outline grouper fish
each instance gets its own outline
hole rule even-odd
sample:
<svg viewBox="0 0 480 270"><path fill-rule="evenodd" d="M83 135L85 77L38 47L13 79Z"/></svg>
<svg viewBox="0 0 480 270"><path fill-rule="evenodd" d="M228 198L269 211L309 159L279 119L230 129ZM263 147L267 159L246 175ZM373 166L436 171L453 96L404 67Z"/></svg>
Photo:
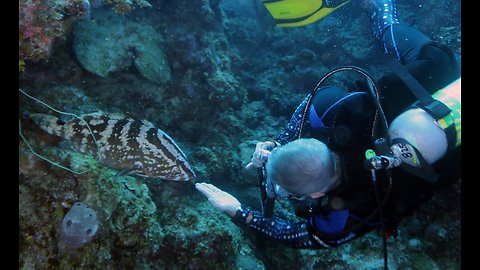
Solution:
<svg viewBox="0 0 480 270"><path fill-rule="evenodd" d="M29 118L47 133L61 137L74 150L87 154L97 156L100 162L112 168L135 175L174 181L190 181L195 178L195 174L185 155L172 138L163 131L155 127L150 122L143 120L136 120L120 115L97 112L79 116L85 121L75 118L65 122L54 116L46 114L36 113L30 114ZM85 122L89 125L97 143L96 144Z"/></svg>

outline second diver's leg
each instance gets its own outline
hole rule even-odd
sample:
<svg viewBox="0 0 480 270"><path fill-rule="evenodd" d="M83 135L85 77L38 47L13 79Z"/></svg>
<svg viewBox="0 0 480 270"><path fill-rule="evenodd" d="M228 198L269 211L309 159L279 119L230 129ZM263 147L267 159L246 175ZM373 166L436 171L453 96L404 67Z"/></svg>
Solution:
<svg viewBox="0 0 480 270"><path fill-rule="evenodd" d="M442 88L459 76L459 68L452 51L444 46L434 42L415 28L400 23L397 16L395 0L366 0L366 9L371 21L371 28L373 35L381 45L384 53L392 53L395 57L409 72L414 77L431 93ZM392 73L388 73L378 80L378 83L382 93L385 111L388 117L393 117L403 109L417 99L408 88L396 74Z"/></svg>
<svg viewBox="0 0 480 270"><path fill-rule="evenodd" d="M385 53L391 53L403 64L411 63L415 60L422 46L432 41L427 37L416 29L400 23L397 15L396 2L395 0L366 0L366 10L371 22L371 30L373 35L377 40L379 42Z"/></svg>

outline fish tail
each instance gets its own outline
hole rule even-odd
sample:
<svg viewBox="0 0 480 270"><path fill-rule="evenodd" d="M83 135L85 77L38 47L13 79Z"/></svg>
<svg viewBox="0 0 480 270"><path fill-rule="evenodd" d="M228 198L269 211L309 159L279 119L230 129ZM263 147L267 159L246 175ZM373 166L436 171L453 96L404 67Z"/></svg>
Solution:
<svg viewBox="0 0 480 270"><path fill-rule="evenodd" d="M52 135L54 135L62 137L64 134L64 126L65 122L64 122L57 117L50 115L38 113L31 113L33 114L29 114L28 118L30 119L43 130L48 133Z"/></svg>

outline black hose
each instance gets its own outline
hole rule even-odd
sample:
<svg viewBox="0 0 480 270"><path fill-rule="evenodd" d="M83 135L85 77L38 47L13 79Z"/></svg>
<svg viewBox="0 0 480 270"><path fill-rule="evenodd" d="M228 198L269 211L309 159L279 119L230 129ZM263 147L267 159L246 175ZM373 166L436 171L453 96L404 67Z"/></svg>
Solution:
<svg viewBox="0 0 480 270"><path fill-rule="evenodd" d="M258 168L257 167L258 180L258 184L260 189L261 201L261 208L263 213L265 212L265 208L264 203L266 199L266 198L265 179L263 171L263 166Z"/></svg>
<svg viewBox="0 0 480 270"><path fill-rule="evenodd" d="M361 74L366 77L374 104L379 114L382 119L382 124L385 131L389 130L386 118L380 103L380 97L376 85L374 81L367 71L355 66L343 66L345 67L340 67L333 70L324 75L318 82L312 91L307 101L301 120L299 129L298 138L301 138L302 134L303 127L305 122L307 113L313 99L313 98L323 82L329 77L334 74L341 71L354 71Z"/></svg>
<svg viewBox="0 0 480 270"><path fill-rule="evenodd" d="M385 226L384 219L381 202L376 179L376 174L374 169L371 170L372 174L372 180L373 188L378 207L377 208L378 214L379 212L379 217L381 226L382 236L383 247L384 263L384 269L387 270L388 268L388 258L386 236L386 230Z"/></svg>
<svg viewBox="0 0 480 270"><path fill-rule="evenodd" d="M383 136L384 138L388 138L388 124L382 107L380 101L380 96L375 83L371 76L364 70L355 66L343 66L345 67L340 67L329 72L322 77L312 91L307 100L302 116L299 129L298 138L302 138L302 132L304 124L305 124L306 116L310 107L313 98L323 82L329 77L334 74L341 71L354 71L363 75L367 80L367 84L374 104L376 108L375 120L372 129L372 138L376 136L377 117L380 116L381 123L384 131ZM384 204L389 196L391 190L392 182L391 174L387 170L387 174L389 178L389 185L386 194L381 202L377 185L375 170L372 170L372 183L374 187L374 192L378 207L366 218L343 232L334 235L346 234L358 228L366 223L378 213L381 225L383 246L384 262L385 270L388 270L388 259L386 237L386 231L382 209Z"/></svg>

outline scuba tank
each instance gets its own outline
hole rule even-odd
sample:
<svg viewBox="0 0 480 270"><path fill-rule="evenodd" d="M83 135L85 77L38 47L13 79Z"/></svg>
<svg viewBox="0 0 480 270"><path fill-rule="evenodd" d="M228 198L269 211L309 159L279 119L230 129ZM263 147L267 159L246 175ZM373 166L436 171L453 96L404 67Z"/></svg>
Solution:
<svg viewBox="0 0 480 270"><path fill-rule="evenodd" d="M442 117L438 117L436 113L416 104L395 118L392 122L388 130L390 141L390 149L389 154L397 161L397 166L419 177L432 183L436 182L438 176L430 165L444 156L447 152L461 146L461 77L444 88L435 92L431 97L450 111Z"/></svg>
<svg viewBox="0 0 480 270"><path fill-rule="evenodd" d="M393 156L399 158L402 162L414 167L421 167L422 165L416 153L418 151L429 165L438 160L446 154L448 149L455 148L461 145L461 77L444 88L433 94L432 97L446 105L452 112L441 119L435 120L433 116L421 108L412 108L407 110L395 118L392 122L389 128L389 134L392 144L390 149ZM455 132L448 139L447 128L453 128ZM402 142L394 143L400 139L406 140L408 144ZM412 147L417 148L416 152Z"/></svg>

